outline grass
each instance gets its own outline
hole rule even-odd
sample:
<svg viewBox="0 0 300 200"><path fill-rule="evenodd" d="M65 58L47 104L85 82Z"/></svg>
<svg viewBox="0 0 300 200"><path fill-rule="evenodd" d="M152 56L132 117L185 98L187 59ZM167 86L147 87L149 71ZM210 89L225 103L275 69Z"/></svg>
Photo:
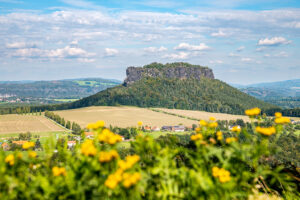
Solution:
<svg viewBox="0 0 300 200"><path fill-rule="evenodd" d="M133 107L127 106L94 106L90 107L70 110L56 111L53 112L67 120L77 122L81 127L85 127L89 123L95 122L99 120L103 120L106 122L106 126L112 125L113 126L124 127L128 127L137 126L137 121L143 121L143 125L156 126L173 125L177 125L181 124L186 126L190 126L193 124L197 124L198 122L194 120L184 119L179 117L157 112L144 108Z"/></svg>
<svg viewBox="0 0 300 200"><path fill-rule="evenodd" d="M61 132L66 131L65 129L57 125L57 124L43 116L29 115L22 115L12 114L10 115L1 115L0 118L0 137L14 136L20 133L23 133L30 132L33 134L41 134L51 132Z"/></svg>

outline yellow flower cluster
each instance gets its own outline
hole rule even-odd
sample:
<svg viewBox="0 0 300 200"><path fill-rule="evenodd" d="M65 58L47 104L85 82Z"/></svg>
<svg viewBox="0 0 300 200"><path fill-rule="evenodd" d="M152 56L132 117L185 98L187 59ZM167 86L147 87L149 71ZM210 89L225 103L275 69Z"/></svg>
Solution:
<svg viewBox="0 0 300 200"><path fill-rule="evenodd" d="M104 184L105 184L105 186L111 189L114 189L118 184L118 183L122 181L122 178L123 170L119 169L114 173L109 175Z"/></svg>
<svg viewBox="0 0 300 200"><path fill-rule="evenodd" d="M219 132L216 132L217 138L217 140L222 140L223 138L223 133L221 131L217 131Z"/></svg>
<svg viewBox="0 0 300 200"><path fill-rule="evenodd" d="M232 142L236 142L238 139L235 137L229 137L227 138L226 139L226 143L228 143L228 144Z"/></svg>
<svg viewBox="0 0 300 200"><path fill-rule="evenodd" d="M253 117L259 115L261 111L261 109L260 109L256 107L256 108L249 109L245 111L245 114L251 117Z"/></svg>
<svg viewBox="0 0 300 200"><path fill-rule="evenodd" d="M282 117L282 113L278 112L276 112L275 115L276 118L278 118Z"/></svg>
<svg viewBox="0 0 300 200"><path fill-rule="evenodd" d="M235 126L233 127L232 127L231 131L238 133L240 133L241 129L239 126Z"/></svg>
<svg viewBox="0 0 300 200"><path fill-rule="evenodd" d="M128 173L124 173L123 176L123 186L127 188L128 188L137 183L141 178L141 174L138 172L136 172L132 174Z"/></svg>
<svg viewBox="0 0 300 200"><path fill-rule="evenodd" d="M143 122L142 121L138 121L138 123L137 123L140 128L143 124Z"/></svg>
<svg viewBox="0 0 300 200"><path fill-rule="evenodd" d="M195 132L198 133L202 132L201 131L201 128L197 127L196 129L195 127Z"/></svg>
<svg viewBox="0 0 300 200"><path fill-rule="evenodd" d="M216 121L216 118L214 117L210 117L209 120L212 121Z"/></svg>
<svg viewBox="0 0 300 200"><path fill-rule="evenodd" d="M275 127L258 127L260 126L256 127L256 130L257 132L262 134L265 135L269 136L276 133L276 131Z"/></svg>
<svg viewBox="0 0 300 200"><path fill-rule="evenodd" d="M103 163L104 162L109 162L113 159L117 159L119 156L118 152L116 150L112 150L108 152L101 151L99 155L99 161Z"/></svg>
<svg viewBox="0 0 300 200"><path fill-rule="evenodd" d="M221 183L223 183L227 182L231 180L230 173L230 172L222 168L214 167L213 166L212 171L213 176L218 178Z"/></svg>
<svg viewBox="0 0 300 200"><path fill-rule="evenodd" d="M118 167L119 165L120 169L124 170L132 168L132 166L140 160L140 157L137 155L131 155L133 156L128 156L124 159L126 160L120 160L118 163Z"/></svg>
<svg viewBox="0 0 300 200"><path fill-rule="evenodd" d="M112 145L118 142L122 141L122 137L119 135L112 132L108 129L104 129L98 136L98 140L101 142L104 142Z"/></svg>
<svg viewBox="0 0 300 200"><path fill-rule="evenodd" d="M291 122L290 118L284 117L279 117L275 119L275 123L278 124L287 124Z"/></svg>
<svg viewBox="0 0 300 200"><path fill-rule="evenodd" d="M30 151L28 154L30 158L35 158L37 155L38 154L34 151Z"/></svg>
<svg viewBox="0 0 300 200"><path fill-rule="evenodd" d="M23 149L27 149L31 148L35 146L35 143L33 142L25 142L22 146Z"/></svg>
<svg viewBox="0 0 300 200"><path fill-rule="evenodd" d="M203 135L201 133L197 133L199 134L191 135L191 137L190 137L192 141L202 140L203 139Z"/></svg>
<svg viewBox="0 0 300 200"><path fill-rule="evenodd" d="M14 166L15 160L14 155L13 154L9 154L11 155L6 156L5 161L6 163L10 163L8 164L12 166L13 164Z"/></svg>
<svg viewBox="0 0 300 200"><path fill-rule="evenodd" d="M102 120L97 121L96 123L92 123L88 124L86 128L90 130L95 130L99 128L103 128L105 126L105 122Z"/></svg>
<svg viewBox="0 0 300 200"><path fill-rule="evenodd" d="M94 145L92 140L86 140L81 146L81 153L86 156L92 156L96 155L97 151L96 147Z"/></svg>
<svg viewBox="0 0 300 200"><path fill-rule="evenodd" d="M218 124L217 122L212 122L208 124L208 127L211 128L215 128L219 125Z"/></svg>
<svg viewBox="0 0 300 200"><path fill-rule="evenodd" d="M207 122L204 120L200 120L199 122L200 126L207 126Z"/></svg>
<svg viewBox="0 0 300 200"><path fill-rule="evenodd" d="M52 172L54 176L60 176L61 175L66 176L66 169L63 167L58 167L56 166L52 168Z"/></svg>

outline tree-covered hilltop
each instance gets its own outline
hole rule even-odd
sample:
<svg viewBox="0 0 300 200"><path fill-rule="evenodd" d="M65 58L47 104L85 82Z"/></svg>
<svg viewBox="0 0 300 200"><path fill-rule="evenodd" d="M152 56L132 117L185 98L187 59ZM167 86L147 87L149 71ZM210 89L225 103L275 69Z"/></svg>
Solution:
<svg viewBox="0 0 300 200"><path fill-rule="evenodd" d="M181 62L167 63L165 64L154 62L153 63L146 65L143 66L143 68L155 68L160 69L164 68L179 67L179 66L182 67L193 67L204 68L208 69L208 67L197 65L189 64L191 63Z"/></svg>
<svg viewBox="0 0 300 200"><path fill-rule="evenodd" d="M127 86L122 86L122 85L102 91L96 94L68 104L62 105L63 109L69 109L97 105L107 106L124 105L129 105L143 107L160 107L195 110L202 110L212 112L219 112L237 114L241 114L245 112L243 110L254 107L259 107L263 109L274 108L275 106L256 99L255 98L243 93L221 81L213 79L203 78L201 80L191 79L184 80L159 78L145 78Z"/></svg>

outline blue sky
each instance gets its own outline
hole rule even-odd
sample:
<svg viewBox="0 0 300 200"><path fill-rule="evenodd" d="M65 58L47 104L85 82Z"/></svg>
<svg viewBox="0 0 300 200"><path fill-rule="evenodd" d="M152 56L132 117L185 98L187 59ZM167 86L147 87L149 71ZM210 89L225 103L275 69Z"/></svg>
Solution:
<svg viewBox="0 0 300 200"><path fill-rule="evenodd" d="M132 1L120 0L54 0L50 1L16 0L0 0L0 80L51 80L69 78L96 77L111 78L122 80L125 78L125 69L129 66L140 66L153 62L189 62L193 64L198 64L212 68L217 78L226 82L244 84L275 81L300 78L300 61L299 57L300 47L300 0L294 0L201 0L172 1L168 0L138 0Z"/></svg>

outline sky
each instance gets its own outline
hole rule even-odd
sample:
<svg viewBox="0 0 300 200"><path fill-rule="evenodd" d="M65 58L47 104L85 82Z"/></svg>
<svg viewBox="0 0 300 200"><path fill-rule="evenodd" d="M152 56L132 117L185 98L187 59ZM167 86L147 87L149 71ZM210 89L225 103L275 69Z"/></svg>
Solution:
<svg viewBox="0 0 300 200"><path fill-rule="evenodd" d="M159 0L108 0L0 0L0 81L31 80L53 80L74 78L97 77L124 80L126 73L126 68L130 66L141 66L154 62L166 63L179 62L187 62L212 68L216 78L228 83L247 84L277 81L300 78L300 0L189 0L181 1Z"/></svg>

